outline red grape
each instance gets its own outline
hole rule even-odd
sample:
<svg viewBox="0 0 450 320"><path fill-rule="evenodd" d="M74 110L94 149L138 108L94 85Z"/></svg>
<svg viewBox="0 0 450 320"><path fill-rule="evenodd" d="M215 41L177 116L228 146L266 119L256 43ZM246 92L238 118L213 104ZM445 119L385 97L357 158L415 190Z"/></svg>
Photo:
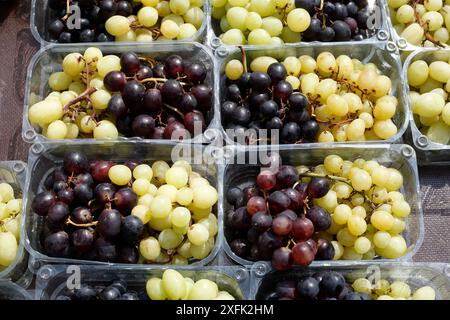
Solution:
<svg viewBox="0 0 450 320"><path fill-rule="evenodd" d="M300 241L305 241L310 238L311 238L314 233L314 226L312 222L312 221L307 218L303 217L298 217L293 223L292 230L292 234L295 240Z"/></svg>
<svg viewBox="0 0 450 320"><path fill-rule="evenodd" d="M255 197L250 198L248 202L246 207L249 214L252 215L258 212L267 212L267 206L266 201L264 198L257 196L253 196Z"/></svg>
<svg viewBox="0 0 450 320"><path fill-rule="evenodd" d="M292 257L295 263L302 266L308 266L314 259L314 254L313 250L309 244L305 242L298 242L292 249Z"/></svg>
<svg viewBox="0 0 450 320"><path fill-rule="evenodd" d="M257 177L257 183L260 188L266 191L268 191L274 188L276 184L277 180L276 181L276 176L272 171L268 170L262 170Z"/></svg>
<svg viewBox="0 0 450 320"><path fill-rule="evenodd" d="M286 270L292 268L293 262L293 261L290 249L283 247L277 249L273 252L272 261L272 266L276 269L281 271Z"/></svg>
<svg viewBox="0 0 450 320"><path fill-rule="evenodd" d="M273 219L272 226L272 230L275 234L280 236L284 236L288 235L291 231L292 229L293 223L291 219L285 215L280 215Z"/></svg>
<svg viewBox="0 0 450 320"><path fill-rule="evenodd" d="M329 179L320 177L315 177L309 182L308 186L307 191L309 195L313 198L319 198L323 197L327 194L330 189L330 183Z"/></svg>
<svg viewBox="0 0 450 320"><path fill-rule="evenodd" d="M269 203L270 209L272 213L277 213L285 210L289 208L290 204L290 199L286 194L281 191L276 191L269 195Z"/></svg>

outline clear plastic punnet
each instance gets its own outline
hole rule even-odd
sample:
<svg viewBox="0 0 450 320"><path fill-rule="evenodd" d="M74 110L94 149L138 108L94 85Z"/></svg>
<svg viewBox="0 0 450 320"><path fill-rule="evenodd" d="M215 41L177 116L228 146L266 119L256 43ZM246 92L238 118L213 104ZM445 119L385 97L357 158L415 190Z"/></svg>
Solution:
<svg viewBox="0 0 450 320"><path fill-rule="evenodd" d="M31 294L26 290L22 287L15 283L9 280L1 279L0 280L0 300L33 300L33 298Z"/></svg>
<svg viewBox="0 0 450 320"><path fill-rule="evenodd" d="M410 286L412 293L419 288L425 286L429 286L434 289L436 296L436 300L450 300L450 294L449 265L441 263L420 263L402 262L400 263L372 263L367 265L357 264L349 264L346 266L315 266L308 268L298 268L288 271L273 271L264 264L256 264L252 269L252 287L251 296L257 300L264 300L265 296L274 290L276 283L282 280L298 280L303 276L313 275L315 272L330 271L335 271L341 273L346 279L349 284L359 278L366 278L374 285L380 279L387 280L391 283L394 281L400 281L405 282Z"/></svg>
<svg viewBox="0 0 450 320"><path fill-rule="evenodd" d="M76 276L80 285L101 286L108 286L113 280L122 279L127 283L128 289L142 295L146 300L146 284L147 280L153 277L161 277L163 273L166 269L171 269L179 271L184 277L188 277L195 281L202 279L207 279L215 282L218 286L219 291L226 291L230 294L237 300L242 300L249 299L249 295L251 284L250 282L251 278L249 270L243 267L235 266L211 267L212 266L196 267L191 267L188 269L182 269L175 267L154 268L150 267L140 270L132 270L128 268L119 268L112 266L105 267L93 266L55 265L44 265L38 271L36 277L36 284L35 299L40 300L55 300L66 291L69 285L73 284Z"/></svg>
<svg viewBox="0 0 450 320"><path fill-rule="evenodd" d="M386 11L384 7L388 5L384 1L380 0L368 0L368 11L370 14L368 21L374 26L371 28L373 35L366 39L359 41L343 41L329 42L330 44L352 46L356 43L361 42L371 42L376 41L381 42L385 42L389 40L389 28L387 22ZM223 33L220 26L220 21L214 18L211 13L211 8L208 13L208 17L210 20L208 23L206 43L215 50L224 44L220 38ZM315 46L322 44L328 44L325 42L314 41L310 42L300 40L294 43L285 43L287 47L299 45L306 47ZM251 49L262 48L262 46L254 45L244 45L244 48ZM232 45L226 45L224 46L233 47Z"/></svg>
<svg viewBox="0 0 450 320"><path fill-rule="evenodd" d="M414 118L410 99L408 97L410 90L407 73L410 65L415 61L422 60L429 64L435 61L443 61L448 62L450 58L450 49L437 49L431 48L423 49L414 52L409 55L404 64L403 71L404 84L407 97L406 101L409 111L409 118L412 143L416 149L418 158L420 160L419 165L434 164L446 164L450 163L450 144L446 145L434 142L421 132Z"/></svg>
<svg viewBox="0 0 450 320"><path fill-rule="evenodd" d="M309 46L297 45L289 46L285 45L278 47L260 47L244 48L247 64L250 65L251 61L260 56L270 56L280 61L284 60L287 56L293 56L298 57L302 55L308 55L315 58L322 52L330 52L336 57L340 55L348 55L349 57L358 59L365 64L370 63L374 63L382 73L390 78L392 82L392 87L389 94L395 96L398 100L396 112L392 120L398 128L397 133L387 140L368 140L364 141L367 145L379 143L397 143L402 142L402 138L408 126L409 114L409 109L407 105L407 97L404 91L404 76L402 70L402 65L398 55L398 49L392 42L384 43L374 41L370 42L352 43L350 48L348 44L320 43L314 43ZM215 98L217 107L220 111L221 105L225 100L226 88L225 66L232 59L242 60L242 51L237 47L220 46L215 52L218 66L218 71L216 77L216 93ZM236 144L231 135L224 129L224 120L219 111L219 116L218 123L221 124L222 133L228 144ZM323 145L318 143L308 143L294 144L297 146L301 146L305 149L309 149L312 145ZM361 144L361 142L344 141L346 142L334 142L333 145L346 144ZM264 140L256 143L259 144L265 144ZM237 143L241 143L238 139Z"/></svg>
<svg viewBox="0 0 450 320"><path fill-rule="evenodd" d="M139 44L141 45L110 43L51 45L42 48L32 59L28 68L26 81L24 105L22 128L22 136L25 141L29 143L50 141L60 143L72 143L76 141L84 140L95 141L93 138L87 139L82 138L58 140L51 140L44 136L41 129L38 125L33 126L28 119L28 109L34 104L45 99L51 90L48 84L48 80L51 74L62 70L61 64L65 56L70 53L75 52L83 53L88 47L95 47L100 49L105 55L110 54L119 55L126 52L135 52L136 54L143 55L157 59L162 59L174 54L179 55L188 62L202 62L207 70L207 76L205 80L205 84L211 85L214 91L215 85L215 77L216 63L211 50L199 43L189 42L191 43L162 43L157 45L151 44ZM213 97L211 110L205 115L206 127L205 132L189 139L183 141L185 142L202 143L207 143L217 139L222 139L219 128L219 110ZM149 140L136 137L131 138L119 137L117 140L156 141L160 140L166 142L175 144L180 141L160 139Z"/></svg>
<svg viewBox="0 0 450 320"><path fill-rule="evenodd" d="M82 141L71 144L34 144L29 151L29 174L27 179L22 219L22 226L24 237L24 244L33 259L31 266L35 273L43 263L68 264L99 264L106 265L112 263L84 260L73 258L61 258L48 256L44 251L41 237L44 231L44 218L32 212L31 204L36 194L43 190L43 183L50 172L56 167L62 165L64 154L70 151L79 151L84 153L90 161L99 160L110 160L124 163L128 160L138 160L144 163L152 163L158 160L163 160L171 163L182 159L190 162L193 170L208 180L211 185L218 191L219 197L222 193L222 184L218 178L220 170L209 150L198 145L185 144L173 145L155 142L151 143L133 142L90 142ZM218 233L212 250L207 257L201 260L191 260L189 265L179 267L202 266L209 264L215 257L222 247L223 234L222 221L223 210L219 210L221 199L212 209L212 213L216 215L218 220ZM148 268L149 264L119 264L135 270ZM153 266L161 266L161 264L153 264Z"/></svg>
<svg viewBox="0 0 450 320"><path fill-rule="evenodd" d="M29 256L23 245L23 239L24 235L22 227L21 229L20 236L22 237L18 247L17 255L12 264L5 268L4 267L0 268L0 279L10 280L25 288L31 283L31 274L28 270L28 260ZM26 175L27 170L26 163L19 161L0 161L0 183L7 183L11 185L14 191L15 198L23 198L24 194Z"/></svg>
<svg viewBox="0 0 450 320"><path fill-rule="evenodd" d="M48 24L52 19L56 18L55 13L49 8L48 4L49 0L32 0L31 8L31 12L30 25L31 31L34 37L41 45L41 46L45 46L56 42L52 41L52 40L48 31ZM205 16L202 25L192 37L189 41L202 42L204 37L205 37L207 28L207 24L209 15L209 0L204 0L203 11ZM172 43L179 42L186 42L186 40L173 40L168 42ZM145 44L145 42L129 42L129 44L140 44ZM101 42L95 42L94 44L101 44ZM152 44L156 43L160 44L161 42L152 42Z"/></svg>
<svg viewBox="0 0 450 320"><path fill-rule="evenodd" d="M337 155L346 160L354 161L359 158L366 160L375 160L386 167L398 169L403 177L403 186L401 190L411 207L411 214L405 219L406 227L402 234L405 240L408 248L405 255L397 259L387 259L377 258L373 260L345 260L313 261L311 266L342 266L355 264L368 265L380 262L393 261L410 261L422 244L424 236L424 229L423 214L419 186L417 163L414 150L411 146L402 144L371 144L369 145L362 145L312 146L306 150L300 147L280 146L263 148L247 147L235 148L233 153L229 153L221 179L225 194L230 187L246 187L255 182L261 166L261 160L270 152L276 152L281 156L283 164L312 166L322 164L325 157L329 155ZM251 261L238 256L232 251L227 238L229 226L224 223L224 234L225 238L223 242L226 254L236 263L247 266L254 265L257 261ZM223 203L218 207L223 210L221 214L225 218L227 211L233 208L222 196ZM245 164L238 164L243 159L250 161ZM271 264L270 260L266 261L268 268Z"/></svg>

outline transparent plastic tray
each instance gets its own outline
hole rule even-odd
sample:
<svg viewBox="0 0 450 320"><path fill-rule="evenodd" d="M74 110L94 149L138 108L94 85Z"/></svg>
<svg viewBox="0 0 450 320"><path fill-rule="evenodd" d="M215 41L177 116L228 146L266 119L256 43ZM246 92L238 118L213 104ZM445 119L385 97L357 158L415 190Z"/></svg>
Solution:
<svg viewBox="0 0 450 320"><path fill-rule="evenodd" d="M94 46L102 50L103 54L114 54L119 55L122 53L131 51L139 54L148 55L159 59L164 58L172 54L177 54L189 61L199 61L203 63L208 71L207 77L205 82L215 88L215 75L216 63L213 55L210 49L198 43L189 42L191 43L162 43L157 45L151 44L127 44L111 43L50 45L39 50L32 59L28 67L25 90L25 96L22 129L22 136L25 141L29 143L51 141L57 141L70 144L80 140L97 141L94 139L84 139L80 138L76 139L50 140L42 135L39 128L32 126L28 119L28 110L31 105L44 99L51 91L48 85L48 78L52 73L63 70L61 64L64 56L72 52L78 52L82 53L89 47ZM218 125L220 122L218 119L219 108L214 104L215 100L213 98L211 111L206 115L205 119L208 124L207 128L203 134L189 140L184 141L199 143L211 141L218 138ZM156 141L161 140L167 142L172 142L169 140L155 139L151 140L139 138L129 138L119 137L119 140ZM172 141L173 144L179 141Z"/></svg>
<svg viewBox="0 0 450 320"><path fill-rule="evenodd" d="M398 101L397 111L393 119L398 129L397 134L386 140L365 141L368 145L383 142L389 143L400 142L403 135L408 125L409 111L403 85L403 79L402 66L398 54L397 47L392 43L367 42L363 43L356 42L351 44L351 51L348 44L320 43L316 43L306 47L301 45L273 47L261 47L245 49L248 64L257 57L262 56L271 56L282 60L288 56L292 56L309 55L315 57L321 52L328 51L337 56L343 54L348 55L352 58L360 59L364 63L372 63L376 64L383 74L387 75L392 80L392 85L391 94L397 97ZM222 46L215 51L218 67L218 71L216 77L216 104L220 110L221 103L225 100L225 94L226 90L224 73L225 67L227 62L233 59L241 60L241 52L239 48ZM218 121L221 125L222 133L228 144L235 144L231 137L227 135L223 127L220 113ZM301 145L306 149L313 145L323 145L320 143L306 143ZM341 143L335 141L334 145L347 144L358 144L358 142L350 142L346 141Z"/></svg>
<svg viewBox="0 0 450 320"><path fill-rule="evenodd" d="M31 31L34 37L41 45L41 46L45 46L53 43L50 36L48 32L48 23L56 18L53 11L48 6L48 0L32 0L31 9L30 25ZM202 42L205 36L207 28L207 24L209 13L209 0L204 0L203 10L205 17L201 27L196 32L191 39L191 41ZM163 42L165 43L186 42L186 40L181 41L179 40L172 40L172 41ZM128 44L144 44L141 42L128 42ZM95 42L91 44L102 44L98 42ZM158 42L159 45L162 42Z"/></svg>
<svg viewBox="0 0 450 320"><path fill-rule="evenodd" d="M2 279L0 281L0 300L32 300L33 298L26 290L17 284L11 281Z"/></svg>
<svg viewBox="0 0 450 320"><path fill-rule="evenodd" d="M11 265L6 268L0 268L0 279L15 281L19 285L26 288L30 283L31 279L31 275L28 271L28 254L24 248L23 241L24 234L22 227L20 231L21 239L18 248L17 256ZM26 175L26 163L19 161L0 161L0 183L8 183L13 187L15 196L23 198L24 194Z"/></svg>
<svg viewBox="0 0 450 320"><path fill-rule="evenodd" d="M367 160L376 160L385 166L398 169L404 177L404 183L401 191L404 195L411 207L411 214L405 219L406 228L403 234L408 247L407 254L397 259L384 259L353 261L343 260L321 261L313 261L311 266L343 266L355 263L362 264L371 264L386 261L410 261L422 244L424 236L423 214L419 189L418 169L414 149L408 145L394 144L372 144L366 145L311 146L307 151L299 147L283 146L278 146L272 149L269 147L264 151L279 152L284 164L296 165L315 165L322 164L324 159L327 155L334 154L341 156L344 160L353 160L360 158ZM255 152L263 149L254 147L236 148L233 156L229 157L221 178L224 192L235 186L246 186L251 182L255 182L260 166L260 157ZM253 265L257 262L244 259L236 255L231 249L226 238L224 242L225 251L234 262L247 266ZM219 208L225 210L220 214L225 218L225 213L233 207L226 202L225 197L221 197L223 202ZM254 160L253 164L235 164L237 159L249 159L251 152ZM226 226L224 226L224 235L227 234ZM270 265L270 261L266 263Z"/></svg>
<svg viewBox="0 0 450 320"><path fill-rule="evenodd" d="M314 267L303 269L299 268L284 272L274 271L268 268L263 264L256 265L252 270L252 279L251 283L252 287L251 295L254 299L259 300L263 299L265 294L272 291L276 283L281 280L292 279L298 279L302 276L311 274L319 271L332 270L342 273L350 283L360 277L371 279L373 283L380 279L385 279L389 281L403 281L409 284L413 292L423 286L430 286L436 291L436 300L450 300L450 294L449 265L438 263L413 263L403 262L401 263L375 263L368 265L358 265Z"/></svg>
<svg viewBox="0 0 450 320"><path fill-rule="evenodd" d="M358 42L354 41L328 42L331 44L351 46L356 43L377 41L386 42L389 38L389 31L386 16L386 12L383 8L385 4L383 0L368 0L368 8L373 12L373 16L369 20L371 19L378 24L376 33L371 37ZM220 28L219 21L213 18L211 14L212 9L209 10L208 19L209 17L207 32L207 44L211 47L215 49L221 46L235 47L231 45L224 45L219 36L223 33ZM316 41L310 42L299 42L295 43L287 43L286 47L294 46L299 44L306 47L312 46L316 46L319 44L328 44L328 43ZM253 49L260 48L263 46L251 45L244 45L243 47L247 49Z"/></svg>
<svg viewBox="0 0 450 320"><path fill-rule="evenodd" d="M409 98L407 98L406 101L409 111L409 118L412 142L417 150L417 153L419 161L419 165L426 164L440 164L450 163L450 145L445 145L433 142L427 136L422 134L415 123L412 111L412 107ZM404 64L403 73L405 92L406 96L408 97L409 92L409 88L407 75L407 71L409 67L414 61L423 60L429 63L436 61L449 61L450 57L450 49L441 49L429 48L416 51L409 55Z"/></svg>
<svg viewBox="0 0 450 320"><path fill-rule="evenodd" d="M159 160L171 161L180 157L189 161L195 159L195 164L191 161L193 169L205 178L222 194L222 184L218 181L219 169L212 157L208 154L208 150L198 145L178 144L179 149L183 146L187 147L187 151L173 152L173 145L155 142L151 144L138 142L97 143L89 142L80 142L76 143L59 145L53 144L34 144L29 151L28 169L30 173L27 177L22 219L21 223L24 235L24 243L33 260L30 266L35 273L43 263L72 264L99 264L106 265L110 263L67 258L48 257L43 251L40 236L44 226L44 218L39 216L32 212L31 205L34 196L42 190L44 180L54 167L62 165L62 160L65 153L69 151L81 151L91 160L113 160L121 162L133 159L148 162ZM218 210L221 204L217 204L212 211L218 216L219 228L214 248L209 256L199 261L194 261L188 268L192 265L206 265L213 260L222 246L223 233L222 222L222 210ZM134 269L146 269L151 265L137 264L119 264ZM111 263L118 266L119 263Z"/></svg>
<svg viewBox="0 0 450 320"><path fill-rule="evenodd" d="M217 283L219 290L224 290L228 292L238 300L243 300L248 299L250 286L250 272L245 268L237 266L215 267L192 267L188 269L181 269L176 267L158 268L148 268L144 270L132 270L123 268L90 266L79 266L80 284L99 285L107 285L117 279L121 279L125 280L131 290L140 291L145 291L146 281L152 277L161 277L165 269L174 269L180 272L183 276L192 278L195 281L202 279L208 279ZM35 298L38 300L54 300L66 287L69 276L73 275L73 269L68 273L68 265L45 265L37 272L36 279L36 293ZM69 266L73 268L78 266Z"/></svg>

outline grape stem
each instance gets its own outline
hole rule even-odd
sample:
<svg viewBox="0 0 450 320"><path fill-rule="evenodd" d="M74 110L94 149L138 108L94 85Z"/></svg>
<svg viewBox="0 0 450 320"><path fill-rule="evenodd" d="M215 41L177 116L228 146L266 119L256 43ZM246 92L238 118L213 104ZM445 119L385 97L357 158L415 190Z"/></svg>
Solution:
<svg viewBox="0 0 450 320"><path fill-rule="evenodd" d="M166 82L171 79L161 78L147 78L142 80L141 79L141 83L153 82L155 83L162 82ZM188 85L188 84L184 82L180 82L181 85L183 86Z"/></svg>
<svg viewBox="0 0 450 320"><path fill-rule="evenodd" d="M413 1L409 3L413 9L415 14L415 22L417 22L424 30L425 34L425 38L424 42L427 40L434 44L436 46L443 48L448 47L439 41L435 40L429 31L428 22L425 22L421 19L419 11L417 9L417 4L421 4L424 2L421 0L413 0Z"/></svg>
<svg viewBox="0 0 450 320"><path fill-rule="evenodd" d="M245 49L241 46L239 46L239 48L241 52L241 57L244 70L244 73L247 73L248 72L247 65L247 61Z"/></svg>
<svg viewBox="0 0 450 320"><path fill-rule="evenodd" d="M314 177L327 178L332 180L344 182L349 183L351 182L347 179L346 178L332 175L327 175L311 172L306 172L299 175L302 177Z"/></svg>
<svg viewBox="0 0 450 320"><path fill-rule="evenodd" d="M98 223L98 221L94 221L90 223L84 224L80 224L73 222L69 217L66 222L66 224L71 225L78 227L89 227L96 226Z"/></svg>
<svg viewBox="0 0 450 320"><path fill-rule="evenodd" d="M152 69L157 63L157 61L150 57L139 57L140 62L141 61L148 62L146 63L150 64L150 65Z"/></svg>
<svg viewBox="0 0 450 320"><path fill-rule="evenodd" d="M163 106L175 112L183 119L184 119L184 114L176 108L168 104L164 103Z"/></svg>
<svg viewBox="0 0 450 320"><path fill-rule="evenodd" d="M64 21L66 21L68 19L69 15L70 6L71 0L66 0L66 12L65 16L61 19Z"/></svg>
<svg viewBox="0 0 450 320"><path fill-rule="evenodd" d="M98 90L94 87L87 87L86 90L77 97L74 99L68 102L63 108L64 108L64 112L67 112L70 107L76 104L85 100L89 100L89 95L90 95Z"/></svg>
<svg viewBox="0 0 450 320"><path fill-rule="evenodd" d="M160 29L154 28L153 29L145 26L135 21L130 24L130 29L134 31L138 30L143 29L150 31L152 34L153 39L156 40L160 37L161 33Z"/></svg>

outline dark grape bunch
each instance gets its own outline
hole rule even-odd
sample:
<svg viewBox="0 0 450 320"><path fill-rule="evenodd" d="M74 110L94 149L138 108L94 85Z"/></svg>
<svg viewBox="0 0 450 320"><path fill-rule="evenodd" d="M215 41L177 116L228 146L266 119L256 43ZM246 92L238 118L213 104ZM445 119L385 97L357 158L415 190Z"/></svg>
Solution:
<svg viewBox="0 0 450 320"><path fill-rule="evenodd" d="M322 271L311 275L303 276L299 278L281 281L276 283L274 288L269 292L264 295L263 299L266 300L373 300L366 292L356 292L350 283L347 282L343 275L338 272L332 271Z"/></svg>
<svg viewBox="0 0 450 320"><path fill-rule="evenodd" d="M133 14L136 14L140 6L129 0L86 0L70 1L70 5L76 5L81 9L80 29L70 27L71 21L67 19L67 0L49 0L48 4L56 19L51 20L48 25L48 31L52 41L62 43L85 42L103 42L114 41L114 37L107 32L104 25L107 19L115 15L118 15L127 17Z"/></svg>
<svg viewBox="0 0 450 320"><path fill-rule="evenodd" d="M300 92L293 90L292 85L285 79L288 75L286 68L282 63L274 62L268 67L267 72L256 71L252 72L245 72L236 80L226 79L226 101L222 103L221 110L224 128L232 131L236 137L246 131L249 139L246 143L251 143L251 138L258 139L259 130L267 129L267 138L271 139L273 130L279 131L279 138L281 143L314 142L319 132L319 125L314 116L310 115L308 98ZM250 131L247 129L255 129Z"/></svg>
<svg viewBox="0 0 450 320"><path fill-rule="evenodd" d="M212 87L208 84L204 83L207 75L207 70L203 63L199 62L189 63L177 55L171 55L161 62L151 61L143 61L136 54L129 52L121 55L121 71L113 71L107 74L104 79L104 84L107 90L114 93L109 102L107 110L117 118L117 128L119 133L127 137L135 136L150 139L170 139L175 136L181 139L203 132L206 127L206 120L212 107ZM196 125L199 130L195 132Z"/></svg>
<svg viewBox="0 0 450 320"><path fill-rule="evenodd" d="M120 279L112 281L108 286L99 285L93 286L86 284L81 285L80 289L72 289L74 290L65 289L60 295L56 297L56 300L76 300L80 301L103 300L148 300L145 290L141 292L136 292L129 289L126 281Z"/></svg>
<svg viewBox="0 0 450 320"><path fill-rule="evenodd" d="M144 225L141 219L136 216L130 214L138 199L137 195L129 186L118 186L113 184L108 175L110 168L114 166L113 162L101 160L91 163L83 153L77 152L70 152L65 155L63 166L55 169L46 179L44 183L45 191L38 193L34 198L31 205L34 213L45 218L45 225L42 240L44 252L50 256L57 257L68 257L86 260L95 260L136 264L139 258L138 243L145 234ZM135 167L138 163L132 162L125 163L130 169Z"/></svg>
<svg viewBox="0 0 450 320"><path fill-rule="evenodd" d="M281 165L276 173L273 169L262 168L256 179L256 183L250 185L242 189L235 187L230 188L226 194L226 199L234 208L227 213L226 220L226 235L232 251L240 257L254 261L265 260L271 260L273 267L279 270L289 269L294 265L308 266L313 260L332 260L335 252L331 242L320 237L319 232L327 230L331 224L331 218L326 210L312 203L313 199L320 198L327 194L330 188L330 181L326 178L316 177L311 179L309 183L299 182L299 173L295 167L288 165Z"/></svg>
<svg viewBox="0 0 450 320"><path fill-rule="evenodd" d="M360 41L373 35L375 31L369 28L368 23L370 15L367 0L326 0L322 2L319 0L295 0L295 4L296 8L302 8L309 12L311 19L309 27L302 34L302 41L320 41L324 42L337 41L348 41L353 40Z"/></svg>

